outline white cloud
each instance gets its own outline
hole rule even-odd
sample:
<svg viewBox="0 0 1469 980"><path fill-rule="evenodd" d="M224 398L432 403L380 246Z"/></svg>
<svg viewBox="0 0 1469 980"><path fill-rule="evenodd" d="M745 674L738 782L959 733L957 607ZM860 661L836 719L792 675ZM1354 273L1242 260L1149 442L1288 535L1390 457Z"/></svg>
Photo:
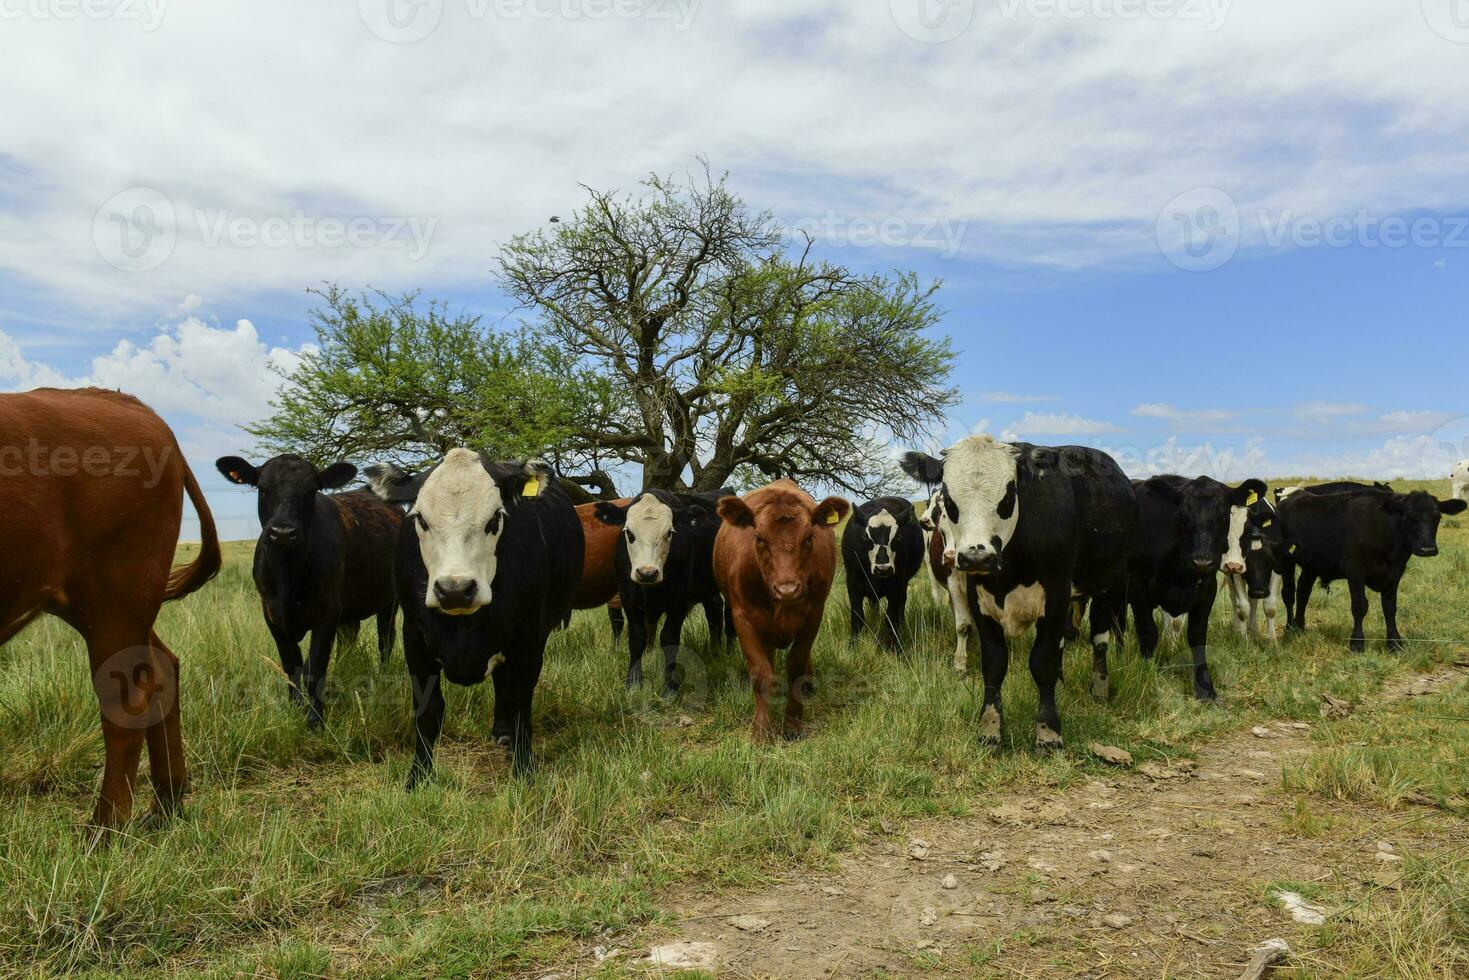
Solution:
<svg viewBox="0 0 1469 980"><path fill-rule="evenodd" d="M1428 410L1398 410L1385 413L1370 422L1354 423L1351 429L1369 434L1399 434L1404 435L1429 434L1458 418L1454 413Z"/></svg>
<svg viewBox="0 0 1469 980"><path fill-rule="evenodd" d="M1293 412L1296 418L1313 423L1325 424L1338 419L1368 414L1369 410L1368 406L1358 403L1337 403L1321 401L1315 401L1297 405Z"/></svg>
<svg viewBox="0 0 1469 980"><path fill-rule="evenodd" d="M1435 35L1412 4L1234 0L1222 30L1185 19L1027 18L983 3L973 26L948 44L919 44L895 26L888 3L804 0L695 5L684 30L678 17L470 16L506 4L445 2L437 30L413 44L388 44L367 31L354 4L259 0L244 18L232 4L167 4L156 31L123 19L71 22L21 15L0 32L0 87L48 95L7 104L0 156L0 267L41 282L60 299L155 310L185 291L229 299L254 290L297 289L326 279L388 287L484 281L496 244L580 203L579 183L630 189L645 172L680 170L699 152L734 171L737 186L787 219L824 215L964 221L963 253L1063 268L1157 256L1155 223L1166 202L1195 187L1221 187L1247 216L1262 208L1320 217L1462 206L1469 159L1469 102L1461 98L1464 49ZM206 245L216 218L285 219L299 211L309 218L408 218L438 223L424 255L390 245L336 248L316 234L276 246ZM123 273L102 262L92 236L99 206L134 186L160 190L176 222L177 240L168 258L149 272ZM196 93L203 79L209 97L178 96L160 108L159 93ZM589 5L538 3L516 9L581 10Z"/></svg>
<svg viewBox="0 0 1469 980"><path fill-rule="evenodd" d="M1067 413L1039 413L1027 411L1022 418L1010 424L1004 437L1009 438L1011 434L1024 435L1066 436L1093 435L1118 432L1123 430L1114 424Z"/></svg>
<svg viewBox="0 0 1469 980"><path fill-rule="evenodd" d="M1135 417L1161 420L1166 422L1175 429L1196 431L1207 430L1214 430L1241 417L1242 413L1223 409L1205 409L1183 410L1166 403L1142 403L1131 410L1130 414Z"/></svg>
<svg viewBox="0 0 1469 980"><path fill-rule="evenodd" d="M992 391L981 394L980 399L985 402L1022 404L1031 403L1047 403L1059 400L1055 396L1020 394L1002 391Z"/></svg>

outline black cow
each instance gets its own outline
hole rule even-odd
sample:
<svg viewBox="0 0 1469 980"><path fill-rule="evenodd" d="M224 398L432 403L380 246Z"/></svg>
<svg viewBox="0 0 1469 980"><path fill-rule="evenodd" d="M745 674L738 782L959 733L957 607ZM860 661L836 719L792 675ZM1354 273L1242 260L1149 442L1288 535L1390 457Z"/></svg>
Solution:
<svg viewBox="0 0 1469 980"><path fill-rule="evenodd" d="M1336 481L1320 484L1291 486L1277 488L1274 493L1277 505L1294 493L1304 492L1315 494L1369 492L1376 491L1394 492L1390 484L1379 482L1364 484L1351 481Z"/></svg>
<svg viewBox="0 0 1469 980"><path fill-rule="evenodd" d="M470 687L492 677L495 690L492 736L508 747L514 773L527 776L532 770L532 697L541 672L547 636L571 613L583 565L584 539L578 514L546 464L494 463L473 451L459 447L429 471L414 475L381 464L366 469L372 489L389 502L413 504L397 540L396 585L404 610L404 650L414 698L416 749L408 780L410 790L432 773L434 745L441 731L444 712L442 679Z"/></svg>
<svg viewBox="0 0 1469 980"><path fill-rule="evenodd" d="M1010 663L1005 635L1017 635L1034 622L1036 634L1029 665L1039 693L1035 746L1041 750L1060 748L1062 741L1054 690L1061 671L1062 639L1074 595L1091 598L1090 633L1094 656L1092 694L1105 698L1108 693L1107 650L1113 630L1120 633L1125 615L1128 552L1137 530L1137 509L1131 485L1112 457L1097 450L1074 446L1055 448L997 442L987 435L964 438L940 459L908 452L900 463L907 474L929 485L942 483L946 543L955 556L955 576L966 575L970 612L979 632L984 683L981 738L996 746L1002 735L1001 687Z"/></svg>
<svg viewBox="0 0 1469 980"><path fill-rule="evenodd" d="M1130 565L1129 594L1141 656L1152 658L1160 635L1153 615L1156 607L1173 617L1187 615L1187 639L1193 655L1193 690L1199 700L1217 699L1207 661L1207 636L1210 613L1218 591L1216 576L1224 562L1226 572L1244 574L1244 560L1237 550L1249 507L1268 492L1264 482L1251 479L1234 488L1208 477L1161 476L1134 482L1139 510L1140 530Z"/></svg>
<svg viewBox="0 0 1469 980"><path fill-rule="evenodd" d="M1368 604L1366 588L1379 592L1389 645L1395 652L1404 646L1396 621L1398 587L1411 556L1430 557L1438 554L1436 535L1441 516L1462 513L1469 504L1462 500L1439 501L1423 490L1405 494L1382 492L1292 495L1280 504L1278 518L1288 567L1300 566L1299 588L1288 626L1296 631L1305 629L1307 605L1315 582L1348 581L1354 625L1349 648L1360 653L1365 645L1363 626Z"/></svg>
<svg viewBox="0 0 1469 980"><path fill-rule="evenodd" d="M321 470L299 456L280 455L257 467L237 456L218 458L216 466L230 482L257 488L258 511L262 529L254 553L253 576L269 631L275 640L293 701L299 702L306 691L308 723L314 727L321 724L325 678L337 632L352 633L365 618L376 617L379 653L385 663L391 650L397 602L392 573L393 541L401 523L401 512L365 490L326 495L354 479L357 467L343 461ZM299 644L308 631L311 635L308 657L303 667Z"/></svg>
<svg viewBox="0 0 1469 980"><path fill-rule="evenodd" d="M890 649L898 646L904 621L909 583L923 563L925 555L925 536L910 502L904 498L888 496L875 499L855 508L843 532L841 545L851 616L851 637L855 641L865 627L864 603L871 600L882 614L881 602L886 601L886 616L880 634L883 645Z"/></svg>
<svg viewBox="0 0 1469 980"><path fill-rule="evenodd" d="M625 506L609 501L598 502L594 511L603 523L623 528L613 554L621 604L627 620L630 659L625 683L630 690L642 686L642 662L649 638L656 635L664 654L664 695L672 696L678 691L677 660L684 621L695 603L704 607L711 644L716 649L725 645L727 610L714 578L712 560L714 541L719 528L717 500L734 492L725 490L689 495L654 489L645 491Z"/></svg>

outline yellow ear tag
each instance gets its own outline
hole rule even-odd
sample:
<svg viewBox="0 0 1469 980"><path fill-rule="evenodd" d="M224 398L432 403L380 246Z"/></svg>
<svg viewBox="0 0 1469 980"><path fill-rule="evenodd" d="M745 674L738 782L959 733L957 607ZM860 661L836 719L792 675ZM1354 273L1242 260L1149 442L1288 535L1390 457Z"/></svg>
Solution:
<svg viewBox="0 0 1469 980"><path fill-rule="evenodd" d="M837 525L840 521L840 516L834 512L828 514L825 524L830 525Z"/></svg>
<svg viewBox="0 0 1469 980"><path fill-rule="evenodd" d="M1297 550L1297 546L1293 545L1288 549L1288 553L1295 554Z"/></svg>
<svg viewBox="0 0 1469 980"><path fill-rule="evenodd" d="M524 485L522 492L522 496L527 497L534 497L538 495L540 488L539 478L531 477Z"/></svg>
<svg viewBox="0 0 1469 980"><path fill-rule="evenodd" d="M1248 496L1246 504L1247 506L1251 506L1257 503L1259 500L1258 494L1252 490Z"/></svg>
<svg viewBox="0 0 1469 980"><path fill-rule="evenodd" d="M1268 519L1263 522L1262 527L1269 527L1273 525L1273 520Z"/></svg>

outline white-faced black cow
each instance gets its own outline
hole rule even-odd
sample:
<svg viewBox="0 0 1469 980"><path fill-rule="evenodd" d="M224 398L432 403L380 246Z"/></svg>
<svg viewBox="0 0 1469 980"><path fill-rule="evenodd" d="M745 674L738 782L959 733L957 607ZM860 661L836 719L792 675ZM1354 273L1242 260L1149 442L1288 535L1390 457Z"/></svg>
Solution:
<svg viewBox="0 0 1469 980"><path fill-rule="evenodd" d="M467 687L492 677L495 692L492 736L508 746L514 772L520 776L532 771L532 697L541 672L547 635L570 615L580 580L585 544L578 515L547 465L491 462L472 450L452 449L438 465L416 476L383 464L366 468L372 488L387 501L413 505L398 537L395 578L404 613L404 647L414 702L416 749L408 781L410 790L430 774L444 713L442 678Z"/></svg>
<svg viewBox="0 0 1469 980"><path fill-rule="evenodd" d="M1263 637L1271 644L1277 643L1276 618L1283 580L1277 565L1279 533L1274 506L1263 495L1246 508L1231 508L1230 539L1223 566L1225 581L1235 613L1237 628L1241 636L1247 636L1256 631L1260 608L1264 609ZM1243 571L1236 571L1239 561L1243 561Z"/></svg>
<svg viewBox="0 0 1469 980"><path fill-rule="evenodd" d="M1288 563L1301 569L1298 593L1295 599L1291 628L1304 630L1306 609L1315 582L1348 581L1354 625L1349 647L1359 653L1365 646L1363 624L1368 608L1366 588L1379 592L1389 645L1395 651L1404 646L1396 621L1398 586L1411 557L1433 557L1439 552L1436 537L1441 516L1463 513L1469 504L1457 499L1441 501L1421 490L1406 494L1373 491L1356 493L1296 494L1284 500L1277 512Z"/></svg>
<svg viewBox="0 0 1469 980"><path fill-rule="evenodd" d="M883 615L882 603L886 601L885 618L880 633L882 643L890 649L898 646L903 625L909 584L925 558L924 535L911 503L905 498L888 496L875 499L855 508L844 529L841 545L851 616L851 636L854 641L865 628L864 603L870 600Z"/></svg>
<svg viewBox="0 0 1469 980"><path fill-rule="evenodd" d="M1193 655L1195 697L1210 701L1217 697L1207 662L1207 636L1209 616L1218 591L1216 576L1221 569L1243 575L1246 564L1238 549L1247 517L1247 509L1268 491L1262 480L1248 480L1235 488L1203 476L1191 480L1180 476L1161 476L1135 482L1141 527L1131 562L1129 594L1141 656L1152 658L1159 638L1153 611L1160 607L1170 616L1187 616L1187 639Z"/></svg>
<svg viewBox="0 0 1469 980"><path fill-rule="evenodd" d="M1055 686L1060 675L1063 635L1073 594L1091 597L1090 632L1094 654L1093 693L1104 698L1108 692L1107 649L1113 630L1119 630L1127 589L1127 554L1137 529L1137 508L1130 483L1112 458L1097 450L1074 446L1055 448L997 442L987 435L963 439L938 459L919 453L906 453L901 465L910 476L930 485L941 484L949 547L954 551L956 572L967 575L967 600L980 638L984 691L981 739L990 744L1000 743L1002 727L1001 687L1009 664L1006 636L1019 634L1034 622L1037 631L1029 665L1039 693L1035 746L1044 751L1062 746L1061 725L1055 702Z"/></svg>
<svg viewBox="0 0 1469 980"><path fill-rule="evenodd" d="M276 643L293 701L306 693L309 724L321 725L325 680L335 638L340 630L351 631L365 618L376 617L379 656L385 662L392 647L396 600L393 584L393 542L401 521L401 512L365 490L327 495L321 491L338 489L356 477L356 467L343 461L321 470L300 456L280 455L257 467L235 455L218 458L215 466L231 482L256 488L261 531L254 553L253 575L269 631ZM303 667L299 644L309 631L311 635L308 657Z"/></svg>
<svg viewBox="0 0 1469 980"><path fill-rule="evenodd" d="M621 605L627 619L630 660L625 682L630 690L642 686L642 662L649 638L656 635L664 654L664 695L675 695L681 683L677 675L677 658L684 621L695 603L703 606L712 647L719 649L725 641L728 612L713 575L713 550L720 523L716 508L721 497L735 495L727 490L698 494L677 494L657 489L645 491L626 505L602 500L594 509L600 521L623 529L613 553Z"/></svg>

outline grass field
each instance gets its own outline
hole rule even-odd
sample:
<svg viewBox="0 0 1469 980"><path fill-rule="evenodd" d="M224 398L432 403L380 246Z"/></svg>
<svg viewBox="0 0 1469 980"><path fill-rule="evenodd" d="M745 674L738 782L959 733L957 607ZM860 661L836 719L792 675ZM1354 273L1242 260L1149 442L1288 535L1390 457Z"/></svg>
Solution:
<svg viewBox="0 0 1469 980"><path fill-rule="evenodd" d="M129 831L116 845L89 851L80 824L91 806L103 751L81 642L58 621L41 621L0 651L0 795L0 972L124 971L139 974L432 976L538 972L608 935L633 934L662 916L661 894L692 881L716 891L831 863L832 857L911 819L970 815L997 791L1072 784L1103 769L1084 749L1093 740L1127 748L1137 760L1174 759L1265 719L1316 719L1322 693L1358 702L1396 675L1451 661L1469 648L1469 520L1445 522L1439 558L1411 562L1399 616L1409 651L1388 653L1374 595L1365 655L1349 655L1346 587L1316 593L1311 633L1273 648L1237 639L1226 599L1216 603L1210 657L1221 705L1193 701L1185 649L1164 645L1157 668L1139 662L1131 636L1112 654L1112 699L1103 705L1086 695L1091 654L1080 644L1069 648L1060 703L1068 750L1042 759L1029 752L1035 696L1019 641L1006 687L1007 749L995 755L977 750L978 683L949 673L953 636L948 614L931 603L925 577L915 579L906 657L883 654L871 636L849 645L845 591L838 582L815 653L817 689L805 741L766 748L749 742L752 701L738 652L706 656L701 613L693 616L685 638L699 663L688 704L624 693L625 650L614 649L603 613L582 613L551 641L536 704L538 775L516 783L489 736L490 688L451 689L436 781L410 796L402 790L410 749L410 706L400 650L381 668L366 627L357 642L340 646L331 668L336 695L324 731L312 734L292 707L248 575L250 544L230 545L221 577L194 597L165 608L157 630L181 658L183 727L194 787L182 817L160 832ZM1435 819L1461 820L1469 785L1469 695L1461 689L1442 718L1405 710L1351 720L1302 766L1282 774L1280 788L1329 813L1332 800L1351 798L1387 810L1415 791L1441 805ZM1399 899L1345 925L1323 927L1313 963L1356 973L1444 976L1445 951L1469 946L1469 858L1449 853L1414 861ZM639 969L609 962L606 975Z"/></svg>

